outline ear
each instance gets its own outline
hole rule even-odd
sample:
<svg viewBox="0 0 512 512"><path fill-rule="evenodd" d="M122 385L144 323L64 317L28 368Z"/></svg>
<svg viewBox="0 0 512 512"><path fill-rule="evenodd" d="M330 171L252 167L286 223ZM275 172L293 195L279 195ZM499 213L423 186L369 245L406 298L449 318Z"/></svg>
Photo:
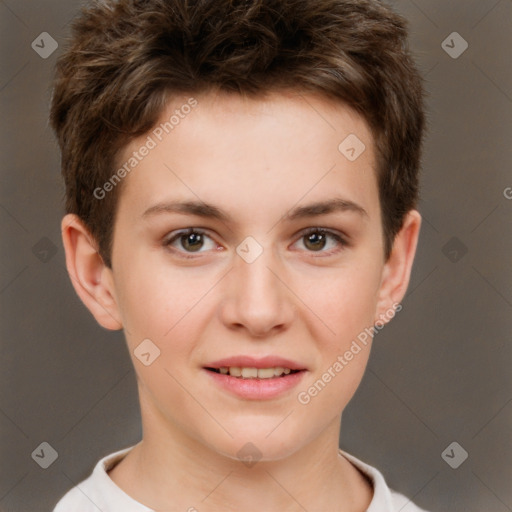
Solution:
<svg viewBox="0 0 512 512"><path fill-rule="evenodd" d="M68 214L62 219L61 228L66 257L66 266L74 288L81 299L100 325L107 329L114 330L122 329L122 324L120 314L115 296L115 291L112 271L104 263L98 251L96 242L82 221L75 214Z"/></svg>
<svg viewBox="0 0 512 512"><path fill-rule="evenodd" d="M417 210L411 210L407 214L401 229L395 238L390 256L384 266L379 290L376 314L374 322L387 323L393 316L398 304L400 303L404 296L408 286L420 231L421 221L421 216Z"/></svg>

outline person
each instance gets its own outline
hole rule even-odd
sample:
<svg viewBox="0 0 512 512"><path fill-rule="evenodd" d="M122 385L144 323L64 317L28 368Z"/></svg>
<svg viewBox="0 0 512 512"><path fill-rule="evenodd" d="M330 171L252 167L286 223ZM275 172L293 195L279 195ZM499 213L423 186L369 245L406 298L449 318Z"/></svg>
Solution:
<svg viewBox="0 0 512 512"><path fill-rule="evenodd" d="M69 491L57 504L54 512L121 511L311 511L376 512L421 510L404 496L389 489L381 472L338 448L342 413L363 377L375 334L398 313L409 282L421 221L416 205L425 117L423 80L407 47L407 21L378 0L105 0L88 3L74 21L69 45L57 62L50 118L60 146L66 191L66 212L61 225L68 272L78 295L100 325L109 330L123 329L137 379L143 434L139 443L101 458L89 477Z"/></svg>

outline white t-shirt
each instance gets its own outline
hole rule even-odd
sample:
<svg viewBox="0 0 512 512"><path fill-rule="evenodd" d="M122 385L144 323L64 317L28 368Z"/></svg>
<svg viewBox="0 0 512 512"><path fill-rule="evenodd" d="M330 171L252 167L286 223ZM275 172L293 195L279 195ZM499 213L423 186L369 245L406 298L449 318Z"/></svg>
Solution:
<svg viewBox="0 0 512 512"><path fill-rule="evenodd" d="M124 458L133 447L129 447L102 458L97 464L89 477L69 491L57 504L52 512L153 512L151 509L136 501L118 487L108 475L107 471L111 469ZM373 486L373 498L367 512L425 512L404 496L390 490L380 472L376 469L362 462L355 457L340 450L341 454L346 458L369 479Z"/></svg>

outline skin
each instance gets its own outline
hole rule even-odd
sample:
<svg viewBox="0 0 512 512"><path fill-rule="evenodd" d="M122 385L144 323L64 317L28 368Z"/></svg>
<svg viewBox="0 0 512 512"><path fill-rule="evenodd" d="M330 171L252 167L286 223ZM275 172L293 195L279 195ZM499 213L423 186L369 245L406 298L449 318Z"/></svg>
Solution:
<svg viewBox="0 0 512 512"><path fill-rule="evenodd" d="M103 264L92 237L77 216L67 214L62 224L67 266L77 293L103 328L123 329L136 372L143 423L143 440L109 474L113 481L130 496L155 510L250 511L342 510L348 512L365 511L373 497L370 483L337 451L341 414L361 381L371 348L369 342L308 404L301 404L296 397L320 378L363 330L389 317L406 292L422 219L417 211L409 211L389 259L385 261L372 135L363 119L349 108L316 95L279 92L257 99L214 93L197 97L198 104L124 179L114 228L112 270ZM240 354L256 356L277 355L301 362L307 371L298 387L272 400L242 400L218 388L202 368L210 361ZM143 215L151 206L168 201L199 201L217 206L230 218L224 221L168 211ZM287 221L286 214L295 207L335 198L351 201L364 209L365 215L352 209ZM165 245L172 234L187 228L201 228L206 234L198 252L188 252L178 237L170 247ZM365 143L366 150L352 163L337 148L350 133ZM246 263L235 250L248 235L254 238L264 251L253 263ZM147 367L134 356L135 348L148 337L160 350L160 356ZM332 238L310 244L303 230L322 226L344 237L344 246ZM241 462L236 453L249 441L258 448L262 458L250 468ZM120 165L147 140L147 135L132 141L120 157ZM164 121L188 99L175 99L161 115Z"/></svg>

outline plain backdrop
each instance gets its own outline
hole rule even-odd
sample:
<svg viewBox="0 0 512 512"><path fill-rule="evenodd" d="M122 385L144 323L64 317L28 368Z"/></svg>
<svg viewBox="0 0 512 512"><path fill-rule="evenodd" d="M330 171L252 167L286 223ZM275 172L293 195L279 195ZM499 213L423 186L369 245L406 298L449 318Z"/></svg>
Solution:
<svg viewBox="0 0 512 512"><path fill-rule="evenodd" d="M432 511L501 512L512 511L512 408L511 345L512 281L511 277L512 161L512 0L395 0L392 5L410 20L412 50L427 81L429 126L423 166L421 211L424 221L410 288L397 317L377 336L365 379L343 415L340 447L382 470L390 486L414 499L417 504ZM135 379L122 334L103 331L77 299L66 274L59 224L64 209L57 147L47 121L52 71L71 19L80 3L76 0L0 0L1 48L0 87L1 153L0 225L2 234L0 270L1 329L0 386L0 511L49 511L64 492L88 475L100 457L139 441L141 433ZM44 59L31 44L45 31L61 46ZM59 456L46 470L39 466L35 455L48 448L47 442ZM467 458L456 470L447 463L460 462L466 452Z"/></svg>

